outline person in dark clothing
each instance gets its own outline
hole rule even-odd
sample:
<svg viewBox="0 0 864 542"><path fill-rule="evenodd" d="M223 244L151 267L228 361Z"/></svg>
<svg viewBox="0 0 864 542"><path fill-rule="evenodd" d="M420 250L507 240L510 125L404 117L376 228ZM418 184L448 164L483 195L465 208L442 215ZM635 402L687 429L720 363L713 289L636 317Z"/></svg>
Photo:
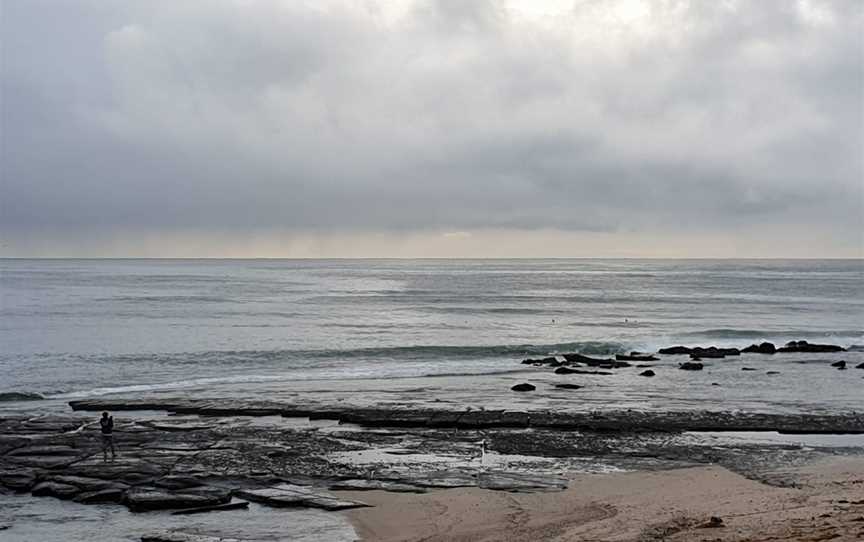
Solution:
<svg viewBox="0 0 864 542"><path fill-rule="evenodd" d="M116 451L114 443L113 434L114 423L113 416L109 416L109 412L103 412L100 420L99 420L101 432L101 440L103 456L103 460L107 462L107 454L110 447L112 459L116 458Z"/></svg>

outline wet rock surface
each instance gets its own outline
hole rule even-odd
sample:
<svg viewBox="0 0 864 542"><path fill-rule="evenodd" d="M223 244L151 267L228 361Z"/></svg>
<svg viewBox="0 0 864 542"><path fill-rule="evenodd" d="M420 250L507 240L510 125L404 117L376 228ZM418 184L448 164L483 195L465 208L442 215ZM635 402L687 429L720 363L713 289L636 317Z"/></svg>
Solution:
<svg viewBox="0 0 864 542"><path fill-rule="evenodd" d="M268 409L284 417L307 417L311 419L325 419L371 427L425 427L460 428L478 425L517 428L552 425L559 428L625 432L636 431L783 431L793 429L807 433L864 433L864 416L856 412L812 415L715 411L614 411L594 412L562 411L471 410L419 409L392 407L360 408L354 407L326 407L317 412L312 405L302 408L290 403L269 403ZM192 400L168 399L163 400L105 399L70 401L72 409L97 412L106 411L158 410L174 413L205 415L214 404L223 404L222 410L230 411L232 416L258 417L261 406L260 402L250 401L206 399ZM202 442L213 430L221 430L216 421L210 430L187 433L160 432L166 436L158 445L164 448L180 443L199 456L219 451L218 446L230 447L230 442L221 442L212 450ZM146 433L154 428L144 424L135 431ZM686 362L681 365L703 365L698 363ZM303 445L302 441L294 444L296 448ZM74 468L80 470L85 465L79 464ZM143 403L146 407L133 408Z"/></svg>

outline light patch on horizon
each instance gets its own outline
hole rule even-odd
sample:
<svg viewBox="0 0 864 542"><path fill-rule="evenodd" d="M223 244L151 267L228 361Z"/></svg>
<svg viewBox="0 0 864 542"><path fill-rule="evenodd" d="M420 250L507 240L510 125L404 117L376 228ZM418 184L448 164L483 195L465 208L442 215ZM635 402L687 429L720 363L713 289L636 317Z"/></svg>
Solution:
<svg viewBox="0 0 864 542"><path fill-rule="evenodd" d="M4 3L3 31L0 256L53 255L356 255L548 256L863 256L864 240L864 4L853 0L687 2L683 0L409 1L386 0L297 2L220 0L131 2L11 0Z"/></svg>

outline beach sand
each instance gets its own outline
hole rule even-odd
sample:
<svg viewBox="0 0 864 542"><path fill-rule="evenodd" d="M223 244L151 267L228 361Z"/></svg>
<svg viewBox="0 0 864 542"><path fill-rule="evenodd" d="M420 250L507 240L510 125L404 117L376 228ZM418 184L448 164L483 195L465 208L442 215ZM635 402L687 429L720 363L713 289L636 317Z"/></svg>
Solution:
<svg viewBox="0 0 864 542"><path fill-rule="evenodd" d="M425 494L401 494L382 492L341 492L345 496L360 499L376 506L346 512L362 540L399 541L660 541L841 541L864 540L864 457L838 458L776 473L772 476L786 488L754 481L717 466L649 472L573 476L567 490L555 493L512 493L471 488L433 491ZM723 519L722 527L708 527L712 515Z"/></svg>

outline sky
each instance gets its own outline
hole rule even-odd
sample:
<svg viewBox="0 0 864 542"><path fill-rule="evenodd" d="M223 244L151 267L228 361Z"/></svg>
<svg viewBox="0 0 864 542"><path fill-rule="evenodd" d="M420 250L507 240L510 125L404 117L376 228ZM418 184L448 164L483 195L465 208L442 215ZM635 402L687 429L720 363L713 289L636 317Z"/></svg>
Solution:
<svg viewBox="0 0 864 542"><path fill-rule="evenodd" d="M864 3L859 0L566 0L344 0L0 0L0 256L43 257L864 257Z"/></svg>

